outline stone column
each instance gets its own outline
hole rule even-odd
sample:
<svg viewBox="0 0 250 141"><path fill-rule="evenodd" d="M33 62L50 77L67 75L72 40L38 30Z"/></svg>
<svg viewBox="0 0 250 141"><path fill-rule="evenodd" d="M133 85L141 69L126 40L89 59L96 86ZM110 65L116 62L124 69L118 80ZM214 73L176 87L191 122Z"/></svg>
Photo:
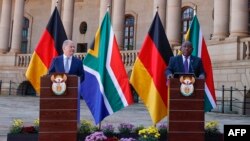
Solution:
<svg viewBox="0 0 250 141"><path fill-rule="evenodd" d="M63 17L63 23L65 30L65 31L67 35L68 39L72 39L72 31L73 25L74 9L74 4L75 0L64 0L64 4Z"/></svg>
<svg viewBox="0 0 250 141"><path fill-rule="evenodd" d="M232 8L230 13L231 15L230 24L231 22L230 29L230 37L243 37L248 35L248 0L231 0L231 8Z"/></svg>
<svg viewBox="0 0 250 141"><path fill-rule="evenodd" d="M172 46L175 45L180 45L181 33L181 0L168 0L167 3L167 37L169 41Z"/></svg>
<svg viewBox="0 0 250 141"><path fill-rule="evenodd" d="M61 12L62 0L52 0L51 3L52 1L51 6L51 15L53 12L56 5L58 10L58 11L61 16Z"/></svg>
<svg viewBox="0 0 250 141"><path fill-rule="evenodd" d="M13 23L13 28L12 37L11 48L10 53L19 53L20 51L22 36L22 32L24 16L24 7L25 1L23 0L15 0L14 18Z"/></svg>
<svg viewBox="0 0 250 141"><path fill-rule="evenodd" d="M122 49L124 45L123 44L124 32L124 28L125 12L125 7L126 3L125 0L116 0L114 1L113 18L112 22L113 26L113 29L116 36L117 42L120 49Z"/></svg>
<svg viewBox="0 0 250 141"><path fill-rule="evenodd" d="M153 18L154 17L157 10L157 6L158 8L158 13L164 28L166 27L166 23L165 25L166 21L166 2L167 4L166 0L154 0L153 14Z"/></svg>
<svg viewBox="0 0 250 141"><path fill-rule="evenodd" d="M12 0L3 0L2 3L1 21L0 26L0 53L6 53L8 51L9 39L10 33L11 17L11 12Z"/></svg>
<svg viewBox="0 0 250 141"><path fill-rule="evenodd" d="M216 39L220 40L221 39L225 39L229 34L229 0L214 0L214 31L212 39Z"/></svg>
<svg viewBox="0 0 250 141"><path fill-rule="evenodd" d="M110 6L110 15L111 13L111 5L112 7L111 2L113 0L100 0L100 12L99 23L100 25L102 21L105 14L107 10L108 6Z"/></svg>

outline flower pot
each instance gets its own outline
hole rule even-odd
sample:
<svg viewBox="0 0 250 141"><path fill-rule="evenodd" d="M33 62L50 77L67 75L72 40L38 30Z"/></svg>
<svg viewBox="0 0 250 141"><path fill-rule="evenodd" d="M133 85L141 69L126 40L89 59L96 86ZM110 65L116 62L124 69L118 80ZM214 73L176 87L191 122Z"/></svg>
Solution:
<svg viewBox="0 0 250 141"><path fill-rule="evenodd" d="M205 141L223 141L223 134L215 134L213 135L205 135Z"/></svg>
<svg viewBox="0 0 250 141"><path fill-rule="evenodd" d="M7 137L7 141L38 141L38 138L39 134L8 134ZM77 141L82 141L90 134L78 134L77 137Z"/></svg>
<svg viewBox="0 0 250 141"><path fill-rule="evenodd" d="M160 139L159 137L159 141L167 141L167 135L165 134L161 134Z"/></svg>
<svg viewBox="0 0 250 141"><path fill-rule="evenodd" d="M131 138L138 139L138 137L139 137L137 133L121 133L117 134L117 136L119 139L124 138Z"/></svg>
<svg viewBox="0 0 250 141"><path fill-rule="evenodd" d="M38 141L38 134L8 134L7 137L7 141Z"/></svg>

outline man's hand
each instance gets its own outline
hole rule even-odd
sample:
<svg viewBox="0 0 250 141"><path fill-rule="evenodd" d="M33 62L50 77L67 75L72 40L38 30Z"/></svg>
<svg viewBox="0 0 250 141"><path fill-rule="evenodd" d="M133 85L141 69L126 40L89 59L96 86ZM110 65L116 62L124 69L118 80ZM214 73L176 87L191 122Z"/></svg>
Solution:
<svg viewBox="0 0 250 141"><path fill-rule="evenodd" d="M198 78L201 79L205 79L205 75L203 74L201 74L201 76L200 74Z"/></svg>

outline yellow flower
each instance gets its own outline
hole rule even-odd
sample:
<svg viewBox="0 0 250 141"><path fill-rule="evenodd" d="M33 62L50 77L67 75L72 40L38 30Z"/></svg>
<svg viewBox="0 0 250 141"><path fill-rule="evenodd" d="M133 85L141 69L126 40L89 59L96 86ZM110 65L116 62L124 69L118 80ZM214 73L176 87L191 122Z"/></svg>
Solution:
<svg viewBox="0 0 250 141"><path fill-rule="evenodd" d="M80 127L79 132L82 133L88 134L97 129L95 128L97 127L93 126L93 124L89 121L85 120L81 120L81 124Z"/></svg>
<svg viewBox="0 0 250 141"><path fill-rule="evenodd" d="M12 121L12 125L10 129L10 133L14 134L19 133L21 132L23 125L23 120L19 119L15 119Z"/></svg>
<svg viewBox="0 0 250 141"><path fill-rule="evenodd" d="M20 119L14 119L12 125L16 127L20 127L23 126L23 121Z"/></svg>
<svg viewBox="0 0 250 141"><path fill-rule="evenodd" d="M40 123L39 118L35 119L33 122L34 126L38 127L39 125L39 121Z"/></svg>
<svg viewBox="0 0 250 141"><path fill-rule="evenodd" d="M211 122L207 122L205 125L205 129L211 129L218 128L218 124L219 126L218 121L209 121Z"/></svg>
<svg viewBox="0 0 250 141"><path fill-rule="evenodd" d="M220 133L218 128L219 124L219 122L214 120L212 121L210 121L205 124L205 133L209 135L217 134Z"/></svg>
<svg viewBox="0 0 250 141"><path fill-rule="evenodd" d="M140 138L141 141L157 141L160 136L160 134L157 128L153 126L150 126L150 127L140 130L138 134L139 134Z"/></svg>

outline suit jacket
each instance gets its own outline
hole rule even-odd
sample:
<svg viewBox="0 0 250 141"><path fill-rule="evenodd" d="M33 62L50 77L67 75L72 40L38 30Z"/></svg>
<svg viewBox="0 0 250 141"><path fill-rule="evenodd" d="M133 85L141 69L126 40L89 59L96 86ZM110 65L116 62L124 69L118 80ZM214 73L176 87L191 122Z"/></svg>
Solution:
<svg viewBox="0 0 250 141"><path fill-rule="evenodd" d="M83 65L81 60L73 56L72 59L72 60L69 72L68 74L71 75L76 75L80 77L82 82L84 79L84 72ZM58 73L65 73L64 67L63 56L64 55L60 55L60 56L53 58L51 65L49 69L49 74L57 72Z"/></svg>
<svg viewBox="0 0 250 141"><path fill-rule="evenodd" d="M167 77L172 74L179 73L184 73L185 71L183 63L183 60L182 55L176 55L178 56L173 56L171 57L166 71L165 72L165 73ZM191 54L190 58L189 69L189 73L194 73L195 77L200 77L198 76L203 75L205 78L205 73L203 67L201 59L198 57L192 56Z"/></svg>

